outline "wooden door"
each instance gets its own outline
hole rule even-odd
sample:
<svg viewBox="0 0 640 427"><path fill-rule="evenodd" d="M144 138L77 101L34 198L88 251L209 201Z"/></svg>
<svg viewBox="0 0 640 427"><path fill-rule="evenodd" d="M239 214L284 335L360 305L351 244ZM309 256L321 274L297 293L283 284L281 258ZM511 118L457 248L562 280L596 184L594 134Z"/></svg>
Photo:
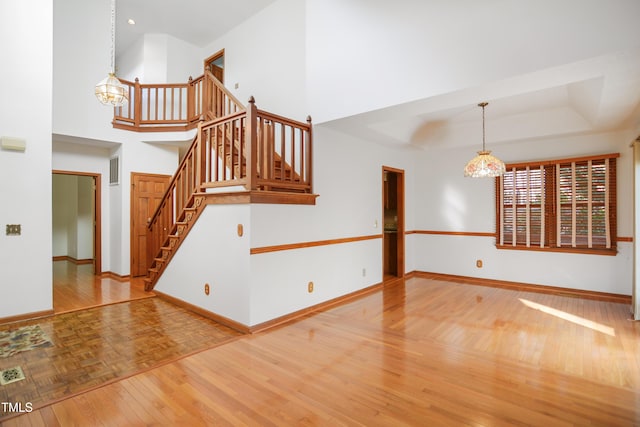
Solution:
<svg viewBox="0 0 640 427"><path fill-rule="evenodd" d="M404 218L404 171L399 169L390 168L385 166L383 169L383 219L384 223L383 238L383 278L396 277L404 277L404 235L405 231Z"/></svg>
<svg viewBox="0 0 640 427"><path fill-rule="evenodd" d="M149 264L149 255L147 252L147 226L157 207L161 201L172 176L164 175L148 174L132 172L131 177L131 223L130 227L131 243L131 277L146 275Z"/></svg>

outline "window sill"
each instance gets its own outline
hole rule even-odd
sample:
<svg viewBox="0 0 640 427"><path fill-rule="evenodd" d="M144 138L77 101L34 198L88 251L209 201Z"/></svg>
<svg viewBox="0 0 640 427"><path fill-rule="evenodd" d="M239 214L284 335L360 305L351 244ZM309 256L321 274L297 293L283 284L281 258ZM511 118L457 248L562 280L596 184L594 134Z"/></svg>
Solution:
<svg viewBox="0 0 640 427"><path fill-rule="evenodd" d="M594 255L617 256L617 250L614 246L610 249L583 248L563 247L549 247L529 246L531 247L522 246L502 245L496 244L496 249L515 250L534 251L545 252L549 252L572 253Z"/></svg>

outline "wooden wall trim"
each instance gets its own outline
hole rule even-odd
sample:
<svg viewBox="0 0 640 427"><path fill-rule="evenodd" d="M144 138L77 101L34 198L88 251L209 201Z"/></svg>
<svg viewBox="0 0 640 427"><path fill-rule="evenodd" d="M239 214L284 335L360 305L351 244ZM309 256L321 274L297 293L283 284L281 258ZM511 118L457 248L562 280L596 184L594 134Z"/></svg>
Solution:
<svg viewBox="0 0 640 427"><path fill-rule="evenodd" d="M318 241L303 242L297 243L278 245L261 247L251 248L249 253L252 255L265 253L304 248L340 244L368 240L379 239L383 238L382 234L375 234L377 235L360 236L345 238L333 239Z"/></svg>
<svg viewBox="0 0 640 427"><path fill-rule="evenodd" d="M410 230L404 234L414 234L437 235L445 235L462 236L485 237L497 237L497 233L479 232L468 232L452 231L430 230ZM633 242L633 237L629 236L619 236L616 238L617 242Z"/></svg>
<svg viewBox="0 0 640 427"><path fill-rule="evenodd" d="M177 298L154 289L154 293L159 297L173 304L200 315L211 320L229 327L239 332L246 334L251 332L249 327L241 323L215 313Z"/></svg>
<svg viewBox="0 0 640 427"><path fill-rule="evenodd" d="M125 282L131 280L130 275L120 275L116 273L109 271L105 271L107 272L103 272L99 275L102 277L109 278L122 282Z"/></svg>
<svg viewBox="0 0 640 427"><path fill-rule="evenodd" d="M30 320L52 316L55 314L54 310L53 309L49 310L46 310L28 313L23 314L19 315L0 318L0 325L8 324L17 322L25 320Z"/></svg>
<svg viewBox="0 0 640 427"><path fill-rule="evenodd" d="M451 231L427 230L413 230L405 232L408 234L417 234L440 235L444 235L463 236L486 237L496 237L497 235L496 233L480 232L473 232Z"/></svg>
<svg viewBox="0 0 640 427"><path fill-rule="evenodd" d="M335 298L285 315L250 327L250 332L255 333L263 331L305 316L312 313L322 311L334 306L349 302L365 296L382 289L384 283L379 283Z"/></svg>
<svg viewBox="0 0 640 427"><path fill-rule="evenodd" d="M384 283L379 283L335 298L276 318L253 326L248 326L189 303L164 293L154 290L158 297L162 298L169 302L179 306L245 334L249 333L252 334L264 331L305 316L309 314L327 309L331 307L363 297L379 290L383 287ZM394 278L394 280L404 280L401 278Z"/></svg>
<svg viewBox="0 0 640 427"><path fill-rule="evenodd" d="M208 204L291 204L304 205L315 205L316 199L319 195L318 194L296 193L272 191L243 191L213 192L196 193L205 197L205 203Z"/></svg>
<svg viewBox="0 0 640 427"><path fill-rule="evenodd" d="M84 264L93 264L94 260L92 259L78 259L68 256L64 255L66 256L55 256L53 257L53 261L68 261L72 263L77 265Z"/></svg>
<svg viewBox="0 0 640 427"><path fill-rule="evenodd" d="M428 279L448 281L472 285L503 288L520 291L541 293L603 301L628 304L631 304L631 296L627 295L567 288L508 281L455 275L440 273L417 271L413 271L406 276L409 277L419 277Z"/></svg>

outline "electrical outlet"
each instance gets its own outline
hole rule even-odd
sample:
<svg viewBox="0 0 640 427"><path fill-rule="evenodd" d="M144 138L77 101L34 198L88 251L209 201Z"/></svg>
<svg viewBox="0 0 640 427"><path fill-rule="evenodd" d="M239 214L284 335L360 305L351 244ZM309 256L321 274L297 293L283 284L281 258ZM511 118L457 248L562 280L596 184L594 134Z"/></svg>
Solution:
<svg viewBox="0 0 640 427"><path fill-rule="evenodd" d="M365 277L366 277L366 268L363 268L362 271L362 276Z"/></svg>
<svg viewBox="0 0 640 427"><path fill-rule="evenodd" d="M204 286L204 292L206 296L207 294L207 297L210 293L210 286L207 282Z"/></svg>
<svg viewBox="0 0 640 427"><path fill-rule="evenodd" d="M482 268L483 266L483 261L481 260L476 260L476 267L478 268Z"/></svg>
<svg viewBox="0 0 640 427"><path fill-rule="evenodd" d="M313 292L314 288L314 284L313 282L309 282L308 285L308 292L311 293Z"/></svg>

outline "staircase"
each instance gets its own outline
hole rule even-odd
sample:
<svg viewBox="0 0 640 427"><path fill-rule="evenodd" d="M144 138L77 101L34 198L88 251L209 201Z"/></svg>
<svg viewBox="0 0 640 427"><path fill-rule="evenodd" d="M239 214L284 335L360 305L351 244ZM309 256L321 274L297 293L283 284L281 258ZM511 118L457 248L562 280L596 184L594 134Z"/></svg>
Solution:
<svg viewBox="0 0 640 427"><path fill-rule="evenodd" d="M195 138L172 179L164 196L148 225L147 241L148 275L144 280L146 291L152 290L172 258L207 205L211 203L220 203L220 198L243 196L246 202L315 204L315 197L312 193L312 127L310 117L303 123L257 109L253 96L246 107L241 105L211 73L205 73L202 94L203 110Z"/></svg>

